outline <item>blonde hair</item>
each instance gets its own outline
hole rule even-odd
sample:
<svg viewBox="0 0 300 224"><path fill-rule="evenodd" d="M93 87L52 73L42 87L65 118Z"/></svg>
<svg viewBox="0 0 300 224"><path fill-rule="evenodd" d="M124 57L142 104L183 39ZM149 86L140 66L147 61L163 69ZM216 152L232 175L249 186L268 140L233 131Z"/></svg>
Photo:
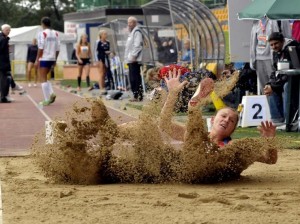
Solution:
<svg viewBox="0 0 300 224"><path fill-rule="evenodd" d="M100 39L101 37L104 33L107 33L107 31L103 29L99 30L98 35Z"/></svg>
<svg viewBox="0 0 300 224"><path fill-rule="evenodd" d="M80 45L82 45L82 37L86 36L87 37L89 36L85 33L84 33L82 34L81 34L79 42ZM88 43L88 42L87 41L87 43Z"/></svg>

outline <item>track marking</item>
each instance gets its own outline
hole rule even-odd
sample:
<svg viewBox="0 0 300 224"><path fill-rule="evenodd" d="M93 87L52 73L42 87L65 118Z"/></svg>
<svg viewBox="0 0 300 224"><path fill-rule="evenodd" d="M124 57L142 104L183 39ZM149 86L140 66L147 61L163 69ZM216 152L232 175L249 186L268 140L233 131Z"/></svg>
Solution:
<svg viewBox="0 0 300 224"><path fill-rule="evenodd" d="M46 119L46 120L51 121L52 119L45 113L43 109L40 109L39 105L37 104L29 94L26 94L26 95L28 98L35 106L42 114Z"/></svg>

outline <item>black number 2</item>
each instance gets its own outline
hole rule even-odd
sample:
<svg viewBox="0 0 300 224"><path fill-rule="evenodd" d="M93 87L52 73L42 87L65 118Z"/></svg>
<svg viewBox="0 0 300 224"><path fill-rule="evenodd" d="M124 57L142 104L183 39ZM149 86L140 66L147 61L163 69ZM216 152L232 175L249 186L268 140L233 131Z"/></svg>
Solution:
<svg viewBox="0 0 300 224"><path fill-rule="evenodd" d="M259 112L260 113L262 109L262 105L258 104L254 104L252 107L253 109L257 107L258 107L258 109L256 113L254 114L253 119L262 119L263 117L264 116L259 116Z"/></svg>

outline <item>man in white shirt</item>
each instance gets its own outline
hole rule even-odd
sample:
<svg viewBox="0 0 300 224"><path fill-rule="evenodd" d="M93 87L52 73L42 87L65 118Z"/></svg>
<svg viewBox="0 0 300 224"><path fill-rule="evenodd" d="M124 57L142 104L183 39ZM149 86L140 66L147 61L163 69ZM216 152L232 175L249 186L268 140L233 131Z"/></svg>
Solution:
<svg viewBox="0 0 300 224"><path fill-rule="evenodd" d="M60 45L58 35L58 33L50 28L51 24L50 18L44 16L41 20L41 25L43 29L38 36L38 51L37 58L35 63L39 65L39 71L42 89L44 97L44 100L39 103L43 106L49 105L55 101L56 96L53 90L52 85L47 79L47 75L51 70L51 68L55 66L57 58L59 53Z"/></svg>

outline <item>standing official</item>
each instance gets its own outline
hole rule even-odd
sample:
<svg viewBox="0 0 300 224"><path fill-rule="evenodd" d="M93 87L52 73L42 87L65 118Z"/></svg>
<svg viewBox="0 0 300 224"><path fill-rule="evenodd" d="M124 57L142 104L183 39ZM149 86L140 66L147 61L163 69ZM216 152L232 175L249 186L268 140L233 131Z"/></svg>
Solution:
<svg viewBox="0 0 300 224"><path fill-rule="evenodd" d="M142 60L143 42L143 38L142 33L140 29L137 24L137 19L134 17L129 17L128 20L128 26L129 32L130 32L126 43L125 52L125 61L128 65L129 71L129 77L132 93L133 91L133 97L130 101L134 102L143 100L143 95L142 80L140 72L140 68Z"/></svg>

